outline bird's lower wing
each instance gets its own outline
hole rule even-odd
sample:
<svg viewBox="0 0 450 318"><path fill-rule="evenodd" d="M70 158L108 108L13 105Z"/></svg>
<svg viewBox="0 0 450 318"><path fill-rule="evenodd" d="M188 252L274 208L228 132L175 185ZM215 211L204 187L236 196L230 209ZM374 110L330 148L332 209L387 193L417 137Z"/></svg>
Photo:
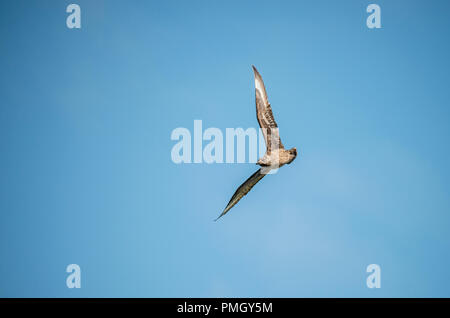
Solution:
<svg viewBox="0 0 450 318"><path fill-rule="evenodd" d="M227 213L232 207L238 203L238 201L250 191L256 183L257 183L266 175L261 171L263 170L259 169L240 186L236 191L232 197L224 210L221 214L216 220L218 219Z"/></svg>

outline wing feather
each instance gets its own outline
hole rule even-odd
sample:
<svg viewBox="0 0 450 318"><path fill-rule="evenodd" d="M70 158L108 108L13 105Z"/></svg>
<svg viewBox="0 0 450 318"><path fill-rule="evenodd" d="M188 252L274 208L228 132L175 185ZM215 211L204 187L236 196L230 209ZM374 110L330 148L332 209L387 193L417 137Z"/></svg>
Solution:
<svg viewBox="0 0 450 318"><path fill-rule="evenodd" d="M243 197L252 189L254 185L260 181L266 174L262 173L262 169L259 169L242 184L235 192L224 210L221 214L215 221L216 221L221 217L227 213L233 206L237 204L239 200Z"/></svg>
<svg viewBox="0 0 450 318"><path fill-rule="evenodd" d="M284 147L280 139L278 126L274 118L271 106L268 100L266 91L264 83L262 77L254 66L252 66L254 72L255 84L255 96L257 119L260 126L262 130L265 140L268 154L272 149L274 150L279 148L284 149Z"/></svg>

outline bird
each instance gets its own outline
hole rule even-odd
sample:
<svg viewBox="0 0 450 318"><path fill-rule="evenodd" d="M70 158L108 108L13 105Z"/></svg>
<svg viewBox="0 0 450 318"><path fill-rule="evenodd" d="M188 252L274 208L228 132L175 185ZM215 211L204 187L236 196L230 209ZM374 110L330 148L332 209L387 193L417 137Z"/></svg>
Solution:
<svg viewBox="0 0 450 318"><path fill-rule="evenodd" d="M234 206L267 174L272 170L293 162L297 156L297 149L294 147L290 149L285 149L280 139L278 126L274 118L271 106L268 99L264 83L262 77L255 66L251 65L254 73L256 113L258 122L263 134L266 146L266 153L255 163L261 167L247 179L244 183L240 185L231 198L224 210L215 220L216 221L223 216Z"/></svg>

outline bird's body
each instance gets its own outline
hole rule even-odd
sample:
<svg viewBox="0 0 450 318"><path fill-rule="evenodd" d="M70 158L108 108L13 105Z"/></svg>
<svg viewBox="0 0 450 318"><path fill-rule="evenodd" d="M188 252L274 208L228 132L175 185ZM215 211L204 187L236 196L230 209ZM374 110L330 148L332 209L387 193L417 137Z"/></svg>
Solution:
<svg viewBox="0 0 450 318"><path fill-rule="evenodd" d="M254 72L255 84L255 90L257 119L263 133L266 144L266 153L256 163L262 167L250 177L237 189L224 210L216 220L224 215L244 196L252 189L254 185L273 169L277 169L286 164L290 164L297 156L297 151L295 147L290 149L285 149L280 139L278 126L274 119L270 103L268 101L266 90L261 76L254 66L252 66Z"/></svg>
<svg viewBox="0 0 450 318"><path fill-rule="evenodd" d="M279 148L280 149L273 150L269 153L266 152L263 157L260 158L257 162L257 164L263 167L270 167L273 169L279 168L286 164L288 164L292 162L295 158L297 154L295 149L296 148L287 150Z"/></svg>

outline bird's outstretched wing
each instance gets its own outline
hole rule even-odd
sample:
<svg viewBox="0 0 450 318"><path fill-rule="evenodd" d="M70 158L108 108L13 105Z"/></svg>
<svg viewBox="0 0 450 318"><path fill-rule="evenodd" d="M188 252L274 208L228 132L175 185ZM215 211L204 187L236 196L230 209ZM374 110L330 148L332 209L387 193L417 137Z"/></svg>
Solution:
<svg viewBox="0 0 450 318"><path fill-rule="evenodd" d="M278 126L274 118L272 111L271 106L268 100L263 80L256 68L252 65L254 73L255 83L256 111L257 115L257 119L263 133L265 139L267 151L268 154L272 150L279 149L285 149L280 139Z"/></svg>
<svg viewBox="0 0 450 318"><path fill-rule="evenodd" d="M234 205L252 189L254 185L262 179L266 174L262 172L262 169L259 169L242 184L236 191L232 197L224 210L221 214L215 221L216 221L221 217L227 213Z"/></svg>

